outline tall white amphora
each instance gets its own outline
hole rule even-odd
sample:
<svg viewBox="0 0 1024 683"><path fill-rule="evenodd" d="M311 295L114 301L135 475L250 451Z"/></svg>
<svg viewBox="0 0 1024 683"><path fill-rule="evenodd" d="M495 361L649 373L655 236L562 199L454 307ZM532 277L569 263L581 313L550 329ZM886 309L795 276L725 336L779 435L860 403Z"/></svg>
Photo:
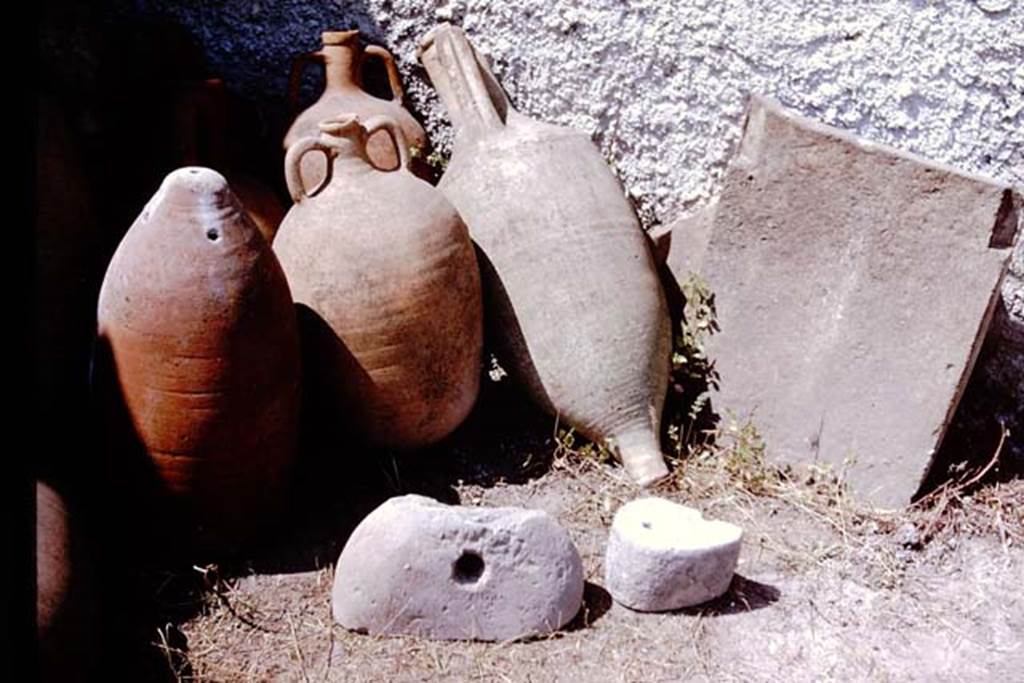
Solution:
<svg viewBox="0 0 1024 683"><path fill-rule="evenodd" d="M659 424L667 384L671 347L671 327L666 303L644 232L618 181L589 137L579 131L535 121L514 110L488 67L460 29L443 23L422 39L419 56L450 115L456 134L451 159L439 187L461 214L484 257L481 263L488 298L486 304L499 355L538 403L592 439L608 443L637 482L647 486L668 474L659 445Z"/></svg>

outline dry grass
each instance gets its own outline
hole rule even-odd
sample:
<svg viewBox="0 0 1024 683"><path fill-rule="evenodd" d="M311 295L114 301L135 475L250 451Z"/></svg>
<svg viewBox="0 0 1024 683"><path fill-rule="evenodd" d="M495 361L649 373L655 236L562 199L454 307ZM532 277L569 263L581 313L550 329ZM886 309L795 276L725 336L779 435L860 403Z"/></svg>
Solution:
<svg viewBox="0 0 1024 683"><path fill-rule="evenodd" d="M568 529L581 553L588 583L583 610L566 629L545 638L507 643L442 642L353 634L332 623L330 606L333 566L344 535L312 552L313 563L289 570L192 568L200 587L189 595L193 614L157 629L150 641L170 678L180 681L416 681L429 680L488 681L1013 680L1024 667L1024 490L1024 480L980 486L987 470L970 472L902 512L878 510L859 502L846 488L842 468L779 466L766 461L764 444L753 425L726 419L712 431L699 428L709 409L705 399L714 369L702 354L703 335L714 332L713 305L697 283L689 283L691 332L677 340L676 387L693 401L677 410L670 429L673 476L650 493L699 508L707 516L737 523L746 530L739 568L728 593L709 604L668 614L638 614L615 604L601 587L606 533L617 507L641 495L603 447L585 441L559 424L497 408L498 422L482 421L475 434L428 461L386 459L377 480L388 495L416 492L456 499L463 505L518 506L545 509ZM351 500L351 515L365 514L367 501ZM500 372L484 391L501 393Z"/></svg>
<svg viewBox="0 0 1024 683"><path fill-rule="evenodd" d="M296 573L221 577L215 567L196 568L205 585L197 615L180 625L188 648L169 647L167 639L153 638L177 680L253 681L480 680L818 680L825 679L882 680L977 680L1012 676L1023 663L1024 603L1016 590L1024 575L1024 481L1009 482L972 490L955 484L904 512L878 511L849 497L839 473L819 467L797 470L767 464L756 430L747 425L725 424L713 450L697 450L674 465L675 476L653 493L701 508L706 515L740 523L747 533L740 568L729 594L711 604L670 614L644 615L613 605L600 588L605 533L618 506L638 495L620 468L608 462L607 452L557 429L549 440L553 454L546 473L519 483L460 484L456 489L463 505L520 505L547 509L570 530L583 556L589 586L585 609L569 629L538 640L497 644L429 641L357 635L332 624L330 610L331 567Z"/></svg>

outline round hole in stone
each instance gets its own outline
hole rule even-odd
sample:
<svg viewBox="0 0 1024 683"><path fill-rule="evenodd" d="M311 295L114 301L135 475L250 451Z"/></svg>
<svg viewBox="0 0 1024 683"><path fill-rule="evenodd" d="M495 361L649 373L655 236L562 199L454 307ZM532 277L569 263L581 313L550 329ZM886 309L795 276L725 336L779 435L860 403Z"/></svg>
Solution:
<svg viewBox="0 0 1024 683"><path fill-rule="evenodd" d="M471 551L464 551L456 561L453 566L453 579L460 584L472 584L478 582L483 573L485 568L484 561L480 555Z"/></svg>
<svg viewBox="0 0 1024 683"><path fill-rule="evenodd" d="M206 233L206 237L211 241L216 241L219 239L220 235L219 231L214 228L210 228Z"/></svg>

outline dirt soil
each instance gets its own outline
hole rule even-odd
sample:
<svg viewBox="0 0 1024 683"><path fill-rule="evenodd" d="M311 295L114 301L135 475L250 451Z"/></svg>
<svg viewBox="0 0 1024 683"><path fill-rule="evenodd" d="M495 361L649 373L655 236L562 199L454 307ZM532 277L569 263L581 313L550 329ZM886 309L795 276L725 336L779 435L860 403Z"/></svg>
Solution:
<svg viewBox="0 0 1024 683"><path fill-rule="evenodd" d="M450 441L428 453L404 459L321 448L300 473L295 509L261 550L242 560L140 573L134 586L155 600L140 643L154 679L224 681L408 681L433 680L566 681L786 680L963 681L1020 680L1024 659L1024 481L995 482L970 491L949 489L904 512L867 509L846 496L840 475L815 468L797 472L766 465L756 434L743 426L725 425L714 448L675 462L675 477L653 493L700 508L707 517L731 521L746 529L738 570L728 593L710 604L666 614L641 614L615 604L601 585L606 535L616 508L641 494L599 450L575 443L549 419L513 402L505 407L474 419ZM373 637L349 632L332 623L330 602L334 561L358 520L389 496L416 492L469 506L522 506L547 510L568 529L582 556L587 580L584 609L568 627L550 637L511 643L435 642L403 637ZM506 382L492 383L485 391L503 393Z"/></svg>

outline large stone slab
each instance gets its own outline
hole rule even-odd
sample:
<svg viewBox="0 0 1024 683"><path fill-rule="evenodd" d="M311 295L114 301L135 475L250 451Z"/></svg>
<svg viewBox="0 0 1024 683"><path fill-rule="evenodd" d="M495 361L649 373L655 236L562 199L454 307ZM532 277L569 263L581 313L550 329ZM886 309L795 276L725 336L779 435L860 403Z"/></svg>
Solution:
<svg viewBox="0 0 1024 683"><path fill-rule="evenodd" d="M1002 289L1002 300L997 307L969 383L950 429L939 453L935 480L940 481L951 472L961 477L964 463L973 468L986 464L1002 445L998 467L1001 474L1024 476L1024 239L1018 239ZM1009 431L1002 442L1002 429Z"/></svg>
<svg viewBox="0 0 1024 683"><path fill-rule="evenodd" d="M743 532L741 528L726 522L704 519L699 510L659 498L650 497L632 501L622 506L614 516L605 558L605 586L617 602L637 611L668 611L696 605L715 599L727 591L737 566Z"/></svg>
<svg viewBox="0 0 1024 683"><path fill-rule="evenodd" d="M332 598L334 620L347 628L372 634L416 635L429 638L503 641L553 632L572 619L581 608L584 584L581 559L567 532L546 512L516 508L474 508L444 505L424 496L410 495L389 499L360 523L345 546L337 563Z"/></svg>
<svg viewBox="0 0 1024 683"><path fill-rule="evenodd" d="M686 244L708 240L699 264L669 251L668 263L681 278L684 270L700 270L715 292L721 330L708 345L721 379L715 409L754 419L766 440L769 457L788 462L827 461L839 468L852 459L846 479L861 496L878 505L892 507L909 503L928 470L956 408L994 309L1017 229L1019 198L1009 187L874 144L788 112L771 100L755 96L749 103L743 138L726 174L723 190L711 215L688 221Z"/></svg>

